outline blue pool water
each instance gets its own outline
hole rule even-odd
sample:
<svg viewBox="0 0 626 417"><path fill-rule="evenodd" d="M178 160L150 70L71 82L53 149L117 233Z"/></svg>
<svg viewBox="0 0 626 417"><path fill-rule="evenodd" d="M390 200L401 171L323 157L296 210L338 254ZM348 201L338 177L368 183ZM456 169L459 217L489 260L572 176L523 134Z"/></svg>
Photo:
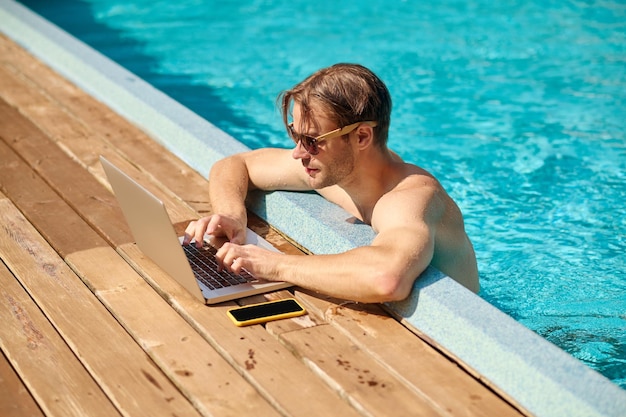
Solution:
<svg viewBox="0 0 626 417"><path fill-rule="evenodd" d="M482 286L480 296L626 389L626 94L626 4L620 1L552 1L534 0L499 2L488 0L421 2L390 0L368 0L349 5L327 0L309 0L228 2L204 0L170 1L141 0L27 1L23 3L145 79L252 148L292 145L285 135L275 105L276 95L317 69L338 62L359 62L373 69L388 85L394 99L390 144L402 157L433 172L464 211L468 231L476 247Z"/></svg>

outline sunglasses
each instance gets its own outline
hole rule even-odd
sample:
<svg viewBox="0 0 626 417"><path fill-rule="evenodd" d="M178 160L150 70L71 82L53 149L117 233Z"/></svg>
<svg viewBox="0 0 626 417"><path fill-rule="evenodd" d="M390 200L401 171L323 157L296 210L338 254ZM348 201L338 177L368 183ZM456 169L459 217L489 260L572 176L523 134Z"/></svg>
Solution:
<svg viewBox="0 0 626 417"><path fill-rule="evenodd" d="M366 124L372 127L376 127L378 122L372 121L365 121L363 122L358 122L339 128L316 137L314 137L299 133L294 130L293 123L288 124L288 129L289 135L295 143L295 144L302 143L303 148L311 155L317 155L319 152L319 143L322 141L342 136L354 131L360 124Z"/></svg>

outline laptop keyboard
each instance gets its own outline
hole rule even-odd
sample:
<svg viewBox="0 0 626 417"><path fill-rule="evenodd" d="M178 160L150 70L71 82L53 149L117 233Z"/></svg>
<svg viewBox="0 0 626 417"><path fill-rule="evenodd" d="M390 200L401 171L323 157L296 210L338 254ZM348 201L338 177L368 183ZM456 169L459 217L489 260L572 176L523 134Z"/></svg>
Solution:
<svg viewBox="0 0 626 417"><path fill-rule="evenodd" d="M214 290L220 288L243 284L257 280L244 269L241 275L235 274L225 270L218 272L218 265L215 257L217 250L213 247L207 244L198 250L194 243L183 247L191 266L195 276L200 281L210 289Z"/></svg>

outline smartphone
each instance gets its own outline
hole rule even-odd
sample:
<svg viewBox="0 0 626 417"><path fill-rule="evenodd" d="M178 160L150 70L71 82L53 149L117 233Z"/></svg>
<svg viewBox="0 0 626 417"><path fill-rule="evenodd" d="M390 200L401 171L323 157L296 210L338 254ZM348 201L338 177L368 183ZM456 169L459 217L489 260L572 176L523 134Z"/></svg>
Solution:
<svg viewBox="0 0 626 417"><path fill-rule="evenodd" d="M306 314L306 310L299 304L297 300L293 298L284 299L239 307L228 310L227 314L236 326L244 326L262 323L269 321L294 317L300 316Z"/></svg>

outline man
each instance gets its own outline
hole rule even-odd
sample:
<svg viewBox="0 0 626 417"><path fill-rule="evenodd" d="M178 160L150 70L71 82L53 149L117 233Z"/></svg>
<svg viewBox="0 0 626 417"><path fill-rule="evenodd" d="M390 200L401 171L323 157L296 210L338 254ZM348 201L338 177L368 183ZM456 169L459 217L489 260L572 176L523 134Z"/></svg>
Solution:
<svg viewBox="0 0 626 417"><path fill-rule="evenodd" d="M194 239L201 244L205 233L227 237L229 241L217 253L221 266L237 273L244 267L259 278L284 281L336 297L363 302L381 302L405 299L410 294L414 281L430 264L476 293L479 287L477 267L473 247L465 231L461 212L436 179L422 168L404 162L386 147L391 109L391 98L385 85L377 76L363 66L351 64L338 64L317 72L280 96L283 120L295 145L294 149L261 149L231 156L217 162L210 172L209 193L214 214L190 223L185 234L184 245ZM302 256L273 253L244 243L247 218L244 200L250 189L275 190L314 190L372 227L377 234L369 246L359 247L340 254Z"/></svg>

